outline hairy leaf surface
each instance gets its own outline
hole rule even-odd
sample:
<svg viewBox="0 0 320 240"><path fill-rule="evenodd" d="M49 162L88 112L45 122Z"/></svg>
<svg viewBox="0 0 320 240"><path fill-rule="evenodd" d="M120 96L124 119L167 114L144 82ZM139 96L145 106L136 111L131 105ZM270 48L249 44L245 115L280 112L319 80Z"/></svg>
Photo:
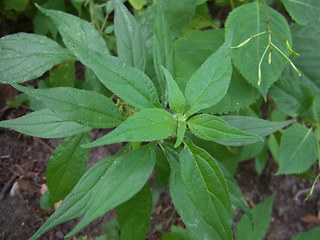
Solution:
<svg viewBox="0 0 320 240"><path fill-rule="evenodd" d="M0 83L20 83L39 77L54 66L62 62L75 60L74 56L69 50L62 47L52 40L44 36L24 33L19 33L6 36L0 39Z"/></svg>

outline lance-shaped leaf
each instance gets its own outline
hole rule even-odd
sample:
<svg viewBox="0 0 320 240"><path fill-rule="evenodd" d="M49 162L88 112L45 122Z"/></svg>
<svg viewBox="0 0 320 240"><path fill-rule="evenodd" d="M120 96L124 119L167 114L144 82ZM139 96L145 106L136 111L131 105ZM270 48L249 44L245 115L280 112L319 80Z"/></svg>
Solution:
<svg viewBox="0 0 320 240"><path fill-rule="evenodd" d="M32 89L27 87L23 87L19 85L13 85L18 89L38 100L59 117L63 119L76 122L85 126L96 128L109 128L117 126L121 123L124 118L120 113L114 103L108 98L100 94L90 91L66 87L62 87L46 89Z"/></svg>
<svg viewBox="0 0 320 240"><path fill-rule="evenodd" d="M256 1L252 3L245 4L237 8L230 13L226 22L226 38L232 33L232 46L235 47L243 43L250 38L267 30L268 24L270 24L272 42L286 55L290 53L286 45L284 40L287 40L291 45L291 36L289 27L285 18L278 12L269 7L264 3L260 1ZM261 83L258 87L259 73L259 63L265 51L269 41L268 34L265 33L253 38L241 47L232 50L231 58L232 58L234 64L247 81L257 88L261 94L265 97L269 88L279 77L288 60L272 47L272 61L270 65L268 62L268 57L264 57L261 66Z"/></svg>
<svg viewBox="0 0 320 240"><path fill-rule="evenodd" d="M320 17L320 2L317 0L281 0L288 12L292 18L294 20L301 25L305 25L309 23L319 21Z"/></svg>
<svg viewBox="0 0 320 240"><path fill-rule="evenodd" d="M20 118L3 121L0 122L0 127L9 128L27 135L43 138L61 138L79 134L90 131L91 128L84 126L72 121L64 120L51 111L47 109L42 109L44 110L37 111L21 117Z"/></svg>
<svg viewBox="0 0 320 240"><path fill-rule="evenodd" d="M258 135L262 137L266 136L283 128L289 125L294 122L296 122L294 120L278 121L270 121L253 117L247 116L238 116L228 115L227 116L223 116L219 117L222 119L226 122L231 126L233 127L252 134Z"/></svg>
<svg viewBox="0 0 320 240"><path fill-rule="evenodd" d="M143 71L145 70L147 58L147 52L145 43L141 32L140 27L136 20L129 11L120 0L113 0L114 5L115 9L114 20L115 31L117 50L118 55L122 61Z"/></svg>
<svg viewBox="0 0 320 240"><path fill-rule="evenodd" d="M54 66L62 62L75 60L74 56L69 50L62 47L52 40L44 36L24 33L19 33L6 36L0 39L0 83L19 83L39 77Z"/></svg>
<svg viewBox="0 0 320 240"><path fill-rule="evenodd" d="M273 203L275 197L275 193L268 198L264 201L255 206L252 210L253 219L255 224L253 229L251 225L250 221L247 215L242 216L242 217L238 223L237 228L235 233L236 239L237 240L247 239L248 240L263 240L268 229L270 223Z"/></svg>
<svg viewBox="0 0 320 240"><path fill-rule="evenodd" d="M176 142L174 146L175 148L177 147L183 142L186 130L186 126L187 124L185 120L183 119L179 119L178 117L177 133L177 137Z"/></svg>
<svg viewBox="0 0 320 240"><path fill-rule="evenodd" d="M102 137L91 143L84 145L84 147L94 147L113 143L122 142L153 141L162 139L167 137L174 133L176 129L176 121L170 113L164 110L155 108L153 109L146 109L136 113L125 120L120 126L110 133Z"/></svg>
<svg viewBox="0 0 320 240"><path fill-rule="evenodd" d="M76 233L88 224L108 211L125 202L142 189L149 177L153 169L156 159L155 155L154 144L150 144L139 148L131 152L120 161L115 162L115 163L104 177L104 181L100 181L97 185L97 190L98 192L95 197L90 199L89 204L88 202L89 207L85 216L80 222L66 237L69 237Z"/></svg>
<svg viewBox="0 0 320 240"><path fill-rule="evenodd" d="M154 27L153 57L154 66L158 81L160 86L161 96L162 101L165 106L167 99L167 83L166 78L164 75L163 69L161 69L162 66L166 68L170 74L174 74L174 58L173 43L171 37L169 26L165 13L162 7L162 3L160 1L156 6L158 7L157 16L155 20Z"/></svg>
<svg viewBox="0 0 320 240"><path fill-rule="evenodd" d="M144 240L148 231L150 223L150 219L152 208L152 196L150 187L148 183L133 197L126 202L117 207L116 211L119 222L121 234L121 240L129 240L133 239L140 240Z"/></svg>
<svg viewBox="0 0 320 240"><path fill-rule="evenodd" d="M185 98L183 94L176 83L169 71L166 68L162 67L162 70L165 76L167 83L169 103L170 109L176 112L177 113L184 113L184 111L186 103Z"/></svg>
<svg viewBox="0 0 320 240"><path fill-rule="evenodd" d="M298 124L294 124L289 128L285 130L282 136L280 145L279 162L279 169L277 174L288 174L301 173L305 171L317 160L318 156L318 146L317 141L312 131L312 128L309 129L302 125Z"/></svg>
<svg viewBox="0 0 320 240"><path fill-rule="evenodd" d="M202 139L211 141L215 141L225 145L240 145L252 143L257 141L262 140L259 136L246 132L230 126L230 125L220 118L212 115L206 114L201 114L191 118L188 122L188 125L192 133L196 136Z"/></svg>
<svg viewBox="0 0 320 240"><path fill-rule="evenodd" d="M106 43L102 36L94 26L88 22L80 18L70 14L61 11L46 9L41 7L37 5L39 10L50 18L58 29L60 31L68 32L68 33L79 41L87 46L87 48L97 51L103 54L109 55L109 52L107 48Z"/></svg>
<svg viewBox="0 0 320 240"><path fill-rule="evenodd" d="M223 175L217 163L212 157L208 158L209 155L205 155L206 159L196 152L193 152L193 147L190 141L185 148L181 151L179 156L181 171L181 177L190 200L194 203L204 220L215 230L218 237L217 239L232 239L231 223L232 213L229 191Z"/></svg>
<svg viewBox="0 0 320 240"><path fill-rule="evenodd" d="M32 237L31 240L35 240L53 227L61 223L83 215L93 208L99 208L99 214L102 215L107 211L121 204L129 199L142 189L150 174L153 168L155 161L154 147L151 144L137 149L123 157L123 151L114 156L101 160L88 170L81 178L77 184L65 199L57 210L41 227Z"/></svg>
<svg viewBox="0 0 320 240"><path fill-rule="evenodd" d="M205 61L197 71L192 75L187 84L185 92L186 101L187 103L186 116L190 116L200 110L206 108L210 107L214 105L221 100L222 97L226 94L229 84L232 73L232 67L231 60L229 55L230 51L228 48L230 44L227 42L223 45Z"/></svg>
<svg viewBox="0 0 320 240"><path fill-rule="evenodd" d="M170 152L166 151L166 154L171 167L170 180L169 186L170 190L171 197L175 207L187 228L193 236L193 239L202 240L207 238L212 239L216 239L217 234L213 227L206 221L199 211L197 204L192 201L190 197L187 193L186 188L183 181L181 177L181 168L177 160L178 156L177 157L174 151Z"/></svg>
<svg viewBox="0 0 320 240"><path fill-rule="evenodd" d="M86 170L88 157L89 152L88 149L81 148L80 145L90 142L90 137L89 133L85 133L81 134L67 138L62 142L60 144L50 157L48 161L46 172L46 181L49 191L49 201L50 205L57 202L66 197L79 180Z"/></svg>

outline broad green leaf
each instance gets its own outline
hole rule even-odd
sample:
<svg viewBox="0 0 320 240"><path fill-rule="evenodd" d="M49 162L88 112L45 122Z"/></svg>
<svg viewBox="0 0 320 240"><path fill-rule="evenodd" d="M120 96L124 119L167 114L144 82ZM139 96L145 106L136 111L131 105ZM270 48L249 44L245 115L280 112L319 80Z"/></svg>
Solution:
<svg viewBox="0 0 320 240"><path fill-rule="evenodd" d="M216 232L218 239L232 239L231 223L232 213L229 191L221 170L215 160L210 155L203 153L197 153L203 149L196 148L190 141L181 152L179 156L181 171L181 177L190 200L194 203L202 217Z"/></svg>
<svg viewBox="0 0 320 240"><path fill-rule="evenodd" d="M175 148L179 147L182 142L184 139L185 134L186 130L186 126L187 124L185 120L183 119L179 119L178 117L177 133L177 138L176 142L174 146Z"/></svg>
<svg viewBox="0 0 320 240"><path fill-rule="evenodd" d="M23 87L19 85L15 85L15 87L36 99L40 101L49 109L63 119L76 122L82 125L95 128L109 128L117 126L122 122L124 118L120 113L114 103L108 98L100 94L90 91L66 87L62 87L46 89L32 89L27 87Z"/></svg>
<svg viewBox="0 0 320 240"><path fill-rule="evenodd" d="M255 142L261 140L258 136L238 129L231 126L226 122L220 118L212 115L206 114L201 114L191 118L187 123L192 133L196 136L202 139L212 141L216 141L223 144L228 145L238 145L250 143Z"/></svg>
<svg viewBox="0 0 320 240"><path fill-rule="evenodd" d="M292 71L287 67L281 76L278 82L271 87L269 93L272 98L276 104L279 110L286 114L290 116L296 116L301 115L307 111L310 106L312 102L312 92L306 84L296 77L292 75Z"/></svg>
<svg viewBox="0 0 320 240"><path fill-rule="evenodd" d="M0 127L9 128L27 135L43 138L61 138L75 135L90 131L91 128L87 127L71 121L62 119L48 109L42 109L44 110L37 111L21 117L20 118L3 121L0 122Z"/></svg>
<svg viewBox="0 0 320 240"><path fill-rule="evenodd" d="M204 29L211 28L215 29L218 28L218 24L215 24L210 14L208 7L206 3L204 3L202 4L197 6L195 13L191 22L188 27L188 29L195 29L199 30Z"/></svg>
<svg viewBox="0 0 320 240"><path fill-rule="evenodd" d="M66 45L74 51L75 55L79 58L82 63L93 70L99 79L105 86L119 97L138 109L160 107L157 91L149 77L139 70L124 63L117 58L88 49L87 46L79 42L71 36L70 37L66 31L62 33Z"/></svg>
<svg viewBox="0 0 320 240"><path fill-rule="evenodd" d="M209 108L203 110L202 112L207 113L216 114L214 113L225 114L232 112L239 111L240 109L249 107L253 103L258 99L260 95L258 91L250 84L246 81L240 73L234 67L229 87L225 96L215 105Z"/></svg>
<svg viewBox="0 0 320 240"><path fill-rule="evenodd" d="M317 141L312 131L312 128L309 129L304 126L300 124L294 124L283 132L280 145L279 162L279 169L277 174L288 174L301 173L305 171L317 160L318 156L318 146Z"/></svg>
<svg viewBox="0 0 320 240"><path fill-rule="evenodd" d="M147 1L145 0L129 0L130 4L137 10L141 10L147 3Z"/></svg>
<svg viewBox="0 0 320 240"><path fill-rule="evenodd" d="M294 120L278 121L270 121L253 117L247 116L235 116L230 115L226 116L221 116L221 118L231 126L246 132L264 137L285 127L289 125L294 122L296 122Z"/></svg>
<svg viewBox="0 0 320 240"><path fill-rule="evenodd" d="M173 44L170 33L169 25L167 21L166 16L161 4L158 4L157 18L155 19L154 28L153 56L154 66L158 81L160 86L161 98L163 106L166 105L167 97L167 89L168 73L165 73L162 66L166 68L170 74L174 74L174 57Z"/></svg>
<svg viewBox="0 0 320 240"><path fill-rule="evenodd" d="M145 43L143 40L141 32L140 27L136 20L129 11L120 0L113 0L114 5L115 9L114 19L115 33L117 47L117 51L118 55L122 61L134 67L136 67L142 71L144 71L146 66L147 55Z"/></svg>
<svg viewBox="0 0 320 240"><path fill-rule="evenodd" d="M102 215L109 210L121 204L129 199L142 189L152 170L155 162L154 149L150 144L139 148L131 152L127 155L123 157L123 151L114 156L101 160L88 170L81 178L77 184L65 199L57 210L41 227L32 237L30 240L36 239L53 227L61 223L75 218L87 213L86 217L82 220L81 224L87 220L88 215L98 208L98 210L95 216L90 215L95 219L98 215ZM84 224L87 225L91 220Z"/></svg>
<svg viewBox="0 0 320 240"><path fill-rule="evenodd" d="M155 108L153 109L146 109L136 113L128 118L117 128L110 133L100 138L95 141L85 145L84 147L94 147L113 143L122 142L154 141L163 139L168 137L173 134L176 130L176 121L170 113L164 110Z"/></svg>
<svg viewBox="0 0 320 240"><path fill-rule="evenodd" d="M162 232L161 236L161 240L190 240L194 239L190 236L190 231L189 233L188 229L180 227L176 227L175 225L171 225L170 230L170 232Z"/></svg>
<svg viewBox="0 0 320 240"><path fill-rule="evenodd" d="M181 168L177 160L178 156L174 155L175 152L172 153L167 151L166 152L171 169L170 180L170 185L169 183L171 197L174 205L187 228L190 232L193 237L192 239L202 240L205 239L217 239L217 235L216 232L210 224L206 220L201 214L198 208L197 203L193 202L191 198L188 194L185 186L181 176Z"/></svg>
<svg viewBox="0 0 320 240"><path fill-rule="evenodd" d="M278 12L269 7L264 2L256 1L255 2L243 5L237 8L230 13L226 22L226 39L232 34L232 46L234 47L239 45L255 35L265 31L270 23L271 38L272 42L285 54L288 55L289 53L284 40L288 40L291 45L291 36L289 27L285 18ZM232 50L231 57L235 65L248 82L258 89L261 94L265 97L269 88L279 77L287 62L287 61L276 49L272 48L272 60L271 64L268 64L268 53L263 59L261 67L261 85L258 86L258 69L260 60L268 44L268 33L265 33L253 38L242 47Z"/></svg>
<svg viewBox="0 0 320 240"><path fill-rule="evenodd" d="M127 201L143 188L153 169L155 162L155 155L154 144L148 144L150 145L143 146L131 152L125 157L121 161L117 161L104 176L104 181L100 181L97 185L97 193L88 203L89 207L84 217L70 233L65 237L69 237L76 233L88 224L108 211L121 204Z"/></svg>
<svg viewBox="0 0 320 240"><path fill-rule="evenodd" d="M6 10L7 10L24 11L27 7L29 3L29 0L3 0L4 8Z"/></svg>
<svg viewBox="0 0 320 240"><path fill-rule="evenodd" d="M85 44L87 48L101 53L109 56L109 52L106 46L106 42L103 38L95 27L88 22L80 18L64 12L55 10L46 9L41 7L37 5L38 9L52 20L54 24L58 29L61 34L61 31L66 32L70 35L77 39L80 43Z"/></svg>
<svg viewBox="0 0 320 240"><path fill-rule="evenodd" d="M255 206L252 210L252 212L254 223L254 228L251 227L250 221L247 215L242 216L242 217L238 223L237 226L235 233L236 240L244 240L242 239L251 240L263 240L267 231L270 222L272 210L273 200L274 202L275 193L268 198L264 201Z"/></svg>
<svg viewBox="0 0 320 240"><path fill-rule="evenodd" d="M54 68L50 70L50 74L49 79L50 87L74 87L75 85L75 62L68 62L60 64Z"/></svg>
<svg viewBox="0 0 320 240"><path fill-rule="evenodd" d="M274 135L276 134L271 134L268 139L268 147L271 153L274 160L278 163L279 163L280 147L279 141L278 143L276 136Z"/></svg>
<svg viewBox="0 0 320 240"><path fill-rule="evenodd" d="M230 51L228 48L228 42L227 42L219 48L218 51L212 54L191 77L186 86L185 94L187 105L186 116L190 116L198 111L212 106L219 102L226 93L229 86L230 79L232 74L232 67L231 60L229 56Z"/></svg>
<svg viewBox="0 0 320 240"><path fill-rule="evenodd" d="M165 68L163 67L161 68L164 74L167 81L167 85L169 102L170 109L176 112L181 114L185 112L184 111L186 103L185 98L179 87L176 83L169 71Z"/></svg>
<svg viewBox="0 0 320 240"><path fill-rule="evenodd" d="M84 133L67 138L62 142L59 145L49 158L48 163L46 170L46 181L49 191L49 201L50 205L59 201L67 196L72 189L77 183L86 170L88 157L89 153L88 149L81 148L80 145L90 142L90 137L89 133Z"/></svg>
<svg viewBox="0 0 320 240"><path fill-rule="evenodd" d="M319 238L320 232L320 227L315 227L317 228L314 228L310 230L299 234L292 238L291 240L317 240Z"/></svg>
<svg viewBox="0 0 320 240"><path fill-rule="evenodd" d="M148 231L150 223L150 219L152 208L152 196L150 187L148 183L142 188L143 189L126 202L117 207L116 211L117 215L119 221L121 234L120 233L121 240L129 240L133 239L138 240L144 240Z"/></svg>
<svg viewBox="0 0 320 240"><path fill-rule="evenodd" d="M156 174L155 181L156 187L165 188L168 186L170 173L170 167L167 158L162 149L159 148L161 147L156 147L156 160L155 169L154 169Z"/></svg>
<svg viewBox="0 0 320 240"><path fill-rule="evenodd" d="M260 175L261 175L267 163L268 159L268 150L266 146L264 146L264 147L260 153L255 157L255 166L256 172Z"/></svg>
<svg viewBox="0 0 320 240"><path fill-rule="evenodd" d="M318 92L318 93L314 98L312 108L313 113L314 117L318 124L320 124L320 92Z"/></svg>
<svg viewBox="0 0 320 240"><path fill-rule="evenodd" d="M184 91L188 80L189 80L192 75L205 61L210 55L217 51L224 41L224 30L208 30L204 31L194 30L190 30L177 39L174 43L175 70L176 81L182 91Z"/></svg>
<svg viewBox="0 0 320 240"><path fill-rule="evenodd" d="M307 76L312 83L314 88L320 89L320 74L319 70L320 54L320 31L319 24L317 25L308 24L307 26L300 26L296 24L292 24L291 29L293 40L293 46L294 50L298 52L301 56L296 56L292 59L303 75Z"/></svg>
<svg viewBox="0 0 320 240"><path fill-rule="evenodd" d="M284 5L292 18L294 20L301 25L306 25L310 22L314 22L319 21L320 17L320 2L317 0L281 0Z"/></svg>
<svg viewBox="0 0 320 240"><path fill-rule="evenodd" d="M47 37L33 34L21 33L10 35L0 38L0 83L20 83L39 77L54 66L62 62L75 60L75 59L71 52L67 49L63 48L55 42Z"/></svg>

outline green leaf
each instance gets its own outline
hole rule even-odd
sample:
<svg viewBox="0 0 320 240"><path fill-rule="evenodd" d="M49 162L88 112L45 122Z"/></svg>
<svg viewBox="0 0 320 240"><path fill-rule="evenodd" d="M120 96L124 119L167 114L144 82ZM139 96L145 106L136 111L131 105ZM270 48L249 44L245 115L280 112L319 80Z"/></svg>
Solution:
<svg viewBox="0 0 320 240"><path fill-rule="evenodd" d="M268 147L271 153L274 160L278 163L279 163L280 147L279 141L278 143L276 136L274 135L276 134L271 134L268 139Z"/></svg>
<svg viewBox="0 0 320 240"><path fill-rule="evenodd" d="M318 156L318 146L317 141L312 131L312 128L309 129L304 126L300 124L294 124L283 132L280 145L279 164L279 169L277 174L288 174L301 173L305 171L317 160Z"/></svg>
<svg viewBox="0 0 320 240"><path fill-rule="evenodd" d="M101 216L106 212L123 203L132 197L143 188L153 169L155 162L155 157L154 144L150 144L139 148L130 153L120 161L117 162L111 167L104 180L98 183L97 188L98 193L95 197L90 199L89 204L88 202L89 207L85 216L77 225L66 237L69 237L76 233L92 221Z"/></svg>
<svg viewBox="0 0 320 240"><path fill-rule="evenodd" d="M310 230L299 234L292 238L291 240L317 240L319 237L320 231L320 227L315 227L317 228L314 228Z"/></svg>
<svg viewBox="0 0 320 240"><path fill-rule="evenodd" d="M314 88L318 90L320 89L320 73L318 68L320 60L320 31L319 24L317 25L308 24L307 26L300 26L296 24L291 24L291 29L293 40L293 44L294 50L298 52L301 56L296 56L292 59L303 75L307 76L311 82Z"/></svg>
<svg viewBox="0 0 320 240"><path fill-rule="evenodd" d="M310 22L314 22L319 21L320 17L320 2L317 0L281 0L288 12L292 18L294 20L301 25L306 25Z"/></svg>
<svg viewBox="0 0 320 240"><path fill-rule="evenodd" d="M67 138L62 142L59 145L49 158L48 163L46 170L46 182L50 193L49 196L49 201L50 205L57 202L66 197L79 180L86 170L88 157L89 153L88 149L81 148L80 145L90 142L90 137L89 133L81 134Z"/></svg>
<svg viewBox="0 0 320 240"><path fill-rule="evenodd" d="M117 47L117 51L118 55L122 61L134 67L136 67L142 71L144 71L146 66L147 55L145 43L142 37L140 27L136 20L129 11L120 0L113 0L114 5L115 9L114 19L115 33Z"/></svg>
<svg viewBox="0 0 320 240"><path fill-rule="evenodd" d="M175 155L175 152L170 152L166 151L166 154L171 167L170 182L170 192L173 203L183 221L187 228L190 232L193 237L192 239L202 240L207 238L212 239L217 239L217 233L213 228L201 214L198 208L199 207L196 202L193 202L191 198L188 194L185 186L181 176L181 168L177 160L178 156Z"/></svg>
<svg viewBox="0 0 320 240"><path fill-rule="evenodd" d="M42 109L44 110L37 111L21 117L20 118L3 121L0 122L0 127L9 128L27 135L43 138L61 138L75 135L90 131L91 128L87 127L71 121L62 119L48 109Z"/></svg>
<svg viewBox="0 0 320 240"><path fill-rule="evenodd" d="M176 81L182 91L184 91L188 80L189 80L192 75L203 63L210 55L217 51L219 47L223 44L224 40L224 30L213 30L199 31L191 30L184 34L175 41L174 44L175 69Z"/></svg>
<svg viewBox="0 0 320 240"><path fill-rule="evenodd" d="M109 128L114 127L120 124L124 118L120 113L114 103L108 98L100 94L90 91L66 87L61 87L46 89L32 89L27 87L23 87L19 85L14 85L14 87L40 101L49 109L63 119L76 122L85 126L96 128Z"/></svg>
<svg viewBox="0 0 320 240"><path fill-rule="evenodd" d="M91 218L95 219L109 210L121 204L129 199L142 189L150 174L154 166L155 158L154 149L152 145L148 145L139 148L131 152L127 155L123 157L123 151L114 156L101 160L88 170L81 178L77 184L65 199L57 210L41 227L32 237L30 240L38 238L53 227L61 223L80 216L87 213L86 217L82 220L81 225L86 221L85 225L91 222ZM94 210L94 215L91 214ZM89 215L90 219L88 220Z"/></svg>
<svg viewBox="0 0 320 240"><path fill-rule="evenodd" d="M178 118L177 135L176 144L175 142L174 148L176 148L183 142L186 130L186 125L187 125L185 120L183 119L179 119L179 116Z"/></svg>
<svg viewBox="0 0 320 240"><path fill-rule="evenodd" d="M316 96L314 98L312 108L313 113L314 117L318 124L320 124L320 92L318 92Z"/></svg>
<svg viewBox="0 0 320 240"><path fill-rule="evenodd" d="M184 96L170 73L166 68L162 67L161 68L167 81L168 91L169 105L171 110L175 111L177 113L184 113L185 105L186 105L186 101Z"/></svg>
<svg viewBox="0 0 320 240"><path fill-rule="evenodd" d="M167 85L166 78L168 82L168 74L168 73L172 74L174 73L174 53L173 44L171 38L170 31L165 12L163 10L161 3L156 6L158 6L157 16L155 20L154 27L153 57L154 66L157 77L159 83L161 95L163 106L166 105L167 97ZM168 70L167 74L163 69L162 66Z"/></svg>
<svg viewBox="0 0 320 240"><path fill-rule="evenodd" d="M197 209L206 222L215 230L220 239L232 239L231 223L232 213L229 191L225 179L219 166L215 160L203 150L193 145L191 141L186 141L186 146L180 153L179 157L181 170L181 177L190 200L194 203Z"/></svg>
<svg viewBox="0 0 320 240"><path fill-rule="evenodd" d="M137 10L141 10L147 3L147 1L145 0L129 0L130 4Z"/></svg>
<svg viewBox="0 0 320 240"><path fill-rule="evenodd" d="M121 235L121 240L129 240L133 239L138 240L144 240L148 231L150 223L150 219L152 208L152 196L150 187L148 183L142 188L143 189L126 202L121 205L117 207L116 211L120 226Z"/></svg>
<svg viewBox="0 0 320 240"><path fill-rule="evenodd" d="M258 135L262 137L266 136L283 128L289 125L294 122L296 121L294 120L278 121L270 121L253 117L247 116L235 116L229 115L227 116L221 116L221 118L231 126L233 127L252 134Z"/></svg>
<svg viewBox="0 0 320 240"><path fill-rule="evenodd" d="M236 239L239 240L245 239L248 240L260 240L264 239L266 233L270 222L272 210L273 201L275 196L274 192L269 198L255 206L252 210L252 212L254 223L254 227L253 229L251 225L248 216L246 215L243 216L238 223L237 226L235 234Z"/></svg>
<svg viewBox="0 0 320 240"><path fill-rule="evenodd" d="M36 5L38 9L52 20L54 24L58 29L60 33L62 32L66 32L70 35L77 39L80 43L84 44L91 50L99 52L103 54L109 55L109 52L106 46L106 42L100 34L93 25L86 21L80 18L64 12L55 10L46 9Z"/></svg>
<svg viewBox="0 0 320 240"><path fill-rule="evenodd" d="M278 12L267 6L264 2L256 1L256 2L245 4L237 8L230 13L226 22L226 39L232 34L232 46L237 46L255 35L265 31L270 23L271 37L272 41L284 54L288 55L289 53L284 40L288 40L291 45L291 36L289 27L285 18ZM252 39L242 47L232 50L231 57L235 65L248 82L258 89L261 94L265 97L269 88L279 77L287 62L287 60L274 48L272 52L272 63L268 65L268 57L264 57L261 67L261 85L258 86L258 69L260 60L268 44L268 32Z"/></svg>
<svg viewBox="0 0 320 240"><path fill-rule="evenodd" d="M4 9L7 10L24 11L27 7L29 3L29 0L5 0L3 1L4 7Z"/></svg>
<svg viewBox="0 0 320 240"><path fill-rule="evenodd" d="M192 240L192 236L191 238L190 233L187 229L181 227L177 227L173 225L171 225L169 234L168 232L162 232L161 236L161 240Z"/></svg>
<svg viewBox="0 0 320 240"><path fill-rule="evenodd" d="M217 24L215 24L210 14L208 7L206 3L204 3L202 4L197 6L196 11L191 22L188 27L188 29L195 29L199 30L204 29L211 28L215 29L218 28Z"/></svg>
<svg viewBox="0 0 320 240"><path fill-rule="evenodd" d="M198 137L205 140L214 141L227 145L238 145L255 142L261 140L258 136L247 132L245 132L231 126L220 118L212 115L206 114L201 114L191 118L187 123L192 133Z"/></svg>
<svg viewBox="0 0 320 240"><path fill-rule="evenodd" d="M202 109L210 107L214 105L221 100L221 99L226 93L229 86L230 79L232 74L232 67L231 60L229 56L228 41L224 45L219 48L217 52L213 53L201 66L191 77L186 86L185 94L187 105L187 110L186 116L188 117Z"/></svg>
<svg viewBox="0 0 320 240"><path fill-rule="evenodd" d="M75 59L71 52L45 36L23 33L10 35L0 38L0 83L20 83L39 77L44 73L55 65L65 61L71 61Z"/></svg>
<svg viewBox="0 0 320 240"><path fill-rule="evenodd" d="M50 74L49 79L50 87L74 87L75 85L75 63L73 62L68 62L60 64L54 68L50 70Z"/></svg>
<svg viewBox="0 0 320 240"><path fill-rule="evenodd" d="M154 141L166 138L175 132L176 128L176 121L170 113L164 110L155 108L153 109L146 109L136 113L125 120L120 126L110 133L100 138L95 141L88 144L84 145L84 147L94 147L113 143L122 142Z"/></svg>

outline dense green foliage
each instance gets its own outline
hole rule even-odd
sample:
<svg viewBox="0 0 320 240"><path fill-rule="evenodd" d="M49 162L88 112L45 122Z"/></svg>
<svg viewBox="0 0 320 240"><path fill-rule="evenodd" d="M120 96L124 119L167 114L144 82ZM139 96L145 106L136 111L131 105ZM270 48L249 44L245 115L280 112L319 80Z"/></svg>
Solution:
<svg viewBox="0 0 320 240"><path fill-rule="evenodd" d="M31 239L36 239L58 224L82 216L81 220L67 236L72 236L93 221L113 208L117 210L121 239L144 239L149 227L153 192L148 181L152 172L156 173L156 182L169 188L173 203L187 229L172 228L172 234L163 234L163 239L213 239L232 240L232 207L240 208L245 214L239 222L234 235L236 239L264 239L269 223L275 194L250 210L233 176L238 161L254 158L257 172L262 173L268 157L268 149L279 166L278 174L301 174L311 169L319 157L320 119L320 46L320 5L318 0L247 1L243 0L219 1L219 5L232 7L222 29L222 20L210 17L207 0L160 0L154 1L130 0L127 6L120 0L97 1L71 0L74 11L70 15L61 0L54 7L51 1L38 5L35 20L43 19L48 29L39 30L40 24L35 24L36 33L51 35L54 40L44 35L21 33L6 36L0 39L0 82L11 85L25 94L34 112L19 118L0 122L0 126L42 138L65 138L50 157L46 173L49 192L48 201L49 205L63 200L60 206ZM117 154L99 161L86 171L89 148L121 142L128 142ZM115 128L111 132L90 143L89 133L93 128ZM75 61L81 62L85 69L85 81L81 82L75 79ZM24 1L4 1L5 9L25 10ZM47 70L50 77L38 81L37 88L19 84L42 76ZM311 240L317 238L315 230L304 234ZM287 11L293 20L289 23L281 13ZM302 234L293 239L305 239ZM262 105L266 109L262 116Z"/></svg>

